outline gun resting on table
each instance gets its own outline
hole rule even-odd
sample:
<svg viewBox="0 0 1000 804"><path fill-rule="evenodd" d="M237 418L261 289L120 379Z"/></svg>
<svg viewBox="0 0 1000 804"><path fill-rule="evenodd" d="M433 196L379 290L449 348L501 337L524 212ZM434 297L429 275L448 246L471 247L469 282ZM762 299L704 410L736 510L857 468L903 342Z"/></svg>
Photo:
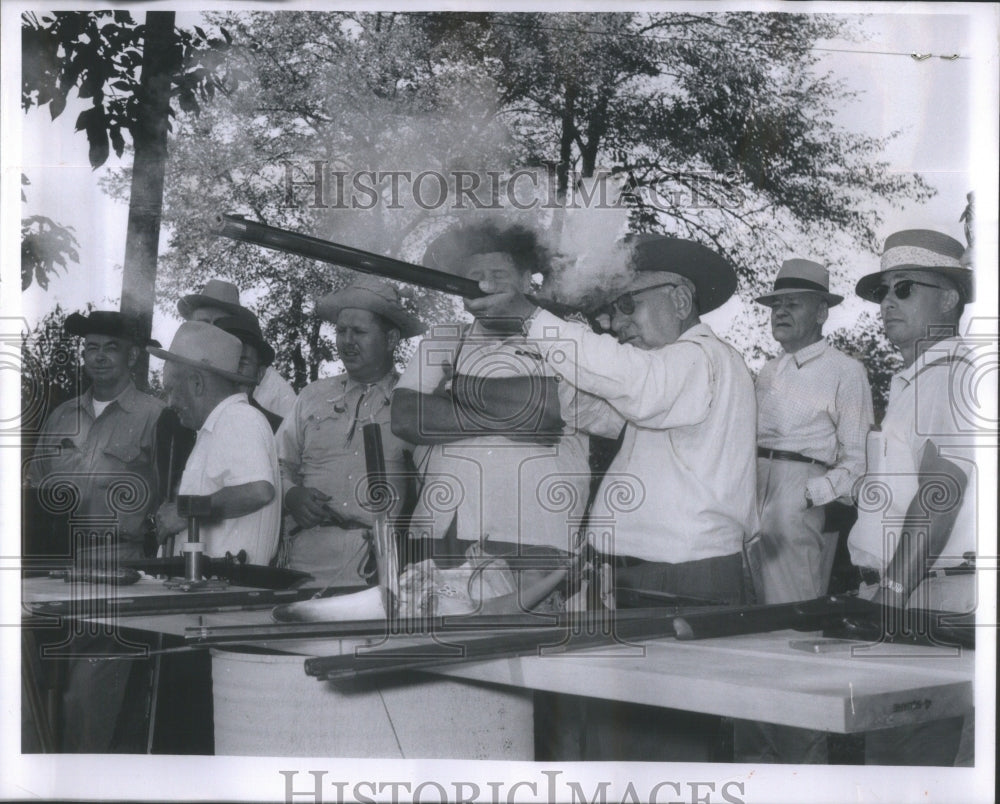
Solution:
<svg viewBox="0 0 1000 804"><path fill-rule="evenodd" d="M272 226L229 214L218 214L215 220L214 231L217 235L248 243L353 269L365 273L467 298L477 298L485 295L475 280L329 241ZM578 311L576 308L542 297L530 296L531 302L561 317Z"/></svg>

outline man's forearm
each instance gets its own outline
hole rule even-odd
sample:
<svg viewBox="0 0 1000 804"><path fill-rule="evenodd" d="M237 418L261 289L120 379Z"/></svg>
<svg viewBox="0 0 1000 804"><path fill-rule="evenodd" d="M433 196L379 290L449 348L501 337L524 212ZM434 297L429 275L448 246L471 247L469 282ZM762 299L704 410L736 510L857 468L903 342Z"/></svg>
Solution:
<svg viewBox="0 0 1000 804"><path fill-rule="evenodd" d="M931 559L941 554L946 546L963 501L968 479L962 470L945 458L941 457L932 443L928 442L921 465L918 490L909 504L906 516L901 528L896 548L884 574L883 585L904 602L925 577Z"/></svg>
<svg viewBox="0 0 1000 804"><path fill-rule="evenodd" d="M273 485L266 481L255 481L249 483L223 488L210 495L211 505L211 519L216 520L230 519L248 515L262 508L272 502L276 492Z"/></svg>

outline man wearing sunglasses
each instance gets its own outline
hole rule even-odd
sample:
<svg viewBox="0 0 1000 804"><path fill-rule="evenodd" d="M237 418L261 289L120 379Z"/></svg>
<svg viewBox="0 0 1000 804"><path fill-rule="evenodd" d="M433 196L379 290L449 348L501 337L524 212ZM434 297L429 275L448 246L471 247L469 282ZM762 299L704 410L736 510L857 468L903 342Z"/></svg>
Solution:
<svg viewBox="0 0 1000 804"><path fill-rule="evenodd" d="M951 237L929 230L906 230L891 235L885 242L880 271L861 278L855 290L861 298L878 303L887 336L903 356L904 368L892 378L888 405L880 429L869 433L867 474L856 490L860 515L848 539L852 559L863 580L859 593L899 612L905 607L967 613L975 608L974 553L976 549L974 433L965 432L958 408L967 392L963 383L974 370L968 347L957 334L965 304L974 300L973 274L963 261L963 246ZM882 730L865 735L867 764L940 765L971 764L971 716L964 736L962 716L914 726Z"/></svg>
<svg viewBox="0 0 1000 804"><path fill-rule="evenodd" d="M480 284L487 296L465 302L474 314L515 317L524 320L527 335L536 342L547 365L566 382L607 402L603 425L625 426L621 447L598 488L589 516L590 539L596 550L616 557L615 584L619 606L652 606L678 597L730 604L743 602L742 548L745 535L754 531L756 515L756 406L752 380L741 356L700 321L700 314L719 307L733 294L738 280L729 262L699 243L660 235L638 235L628 238L634 272L627 292L613 300L603 319L615 335L593 333L585 324L563 320L535 306L516 285L487 281ZM672 761L709 761L719 723L706 716L658 712L654 718L640 707L609 702L590 708L585 759Z"/></svg>

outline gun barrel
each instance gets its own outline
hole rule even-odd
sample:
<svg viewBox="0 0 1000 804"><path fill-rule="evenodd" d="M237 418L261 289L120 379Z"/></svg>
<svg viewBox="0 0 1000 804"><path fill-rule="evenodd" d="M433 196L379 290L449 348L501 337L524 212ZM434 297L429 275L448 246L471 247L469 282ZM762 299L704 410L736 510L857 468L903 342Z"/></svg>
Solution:
<svg viewBox="0 0 1000 804"><path fill-rule="evenodd" d="M275 227L229 214L218 214L215 220L214 231L217 235L248 243L353 269L365 273L467 298L477 298L485 295L475 280L310 236ZM531 296L531 300L539 306L558 315L567 315L577 310L553 300Z"/></svg>
<svg viewBox="0 0 1000 804"><path fill-rule="evenodd" d="M216 217L215 234L236 240L353 269L366 273L460 296L474 298L484 295L476 281L392 258L253 221L229 214L221 214Z"/></svg>

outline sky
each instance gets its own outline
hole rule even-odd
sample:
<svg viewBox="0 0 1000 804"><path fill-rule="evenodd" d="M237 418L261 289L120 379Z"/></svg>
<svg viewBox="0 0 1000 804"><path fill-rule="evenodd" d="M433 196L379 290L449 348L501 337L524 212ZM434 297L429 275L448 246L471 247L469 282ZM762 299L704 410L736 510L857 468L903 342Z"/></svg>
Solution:
<svg viewBox="0 0 1000 804"><path fill-rule="evenodd" d="M905 172L919 171L939 194L927 204L886 211L883 236L901 228L934 228L964 241L959 216L965 206L965 194L977 184L970 173L970 131L973 126L972 77L977 64L971 59L945 60L937 56L970 53L971 19L958 13L930 14L871 15L866 21L867 41L823 43L834 49L934 54L921 62L901 54L822 52L820 67L831 71L863 94L857 102L843 109L838 122L850 129L880 136L897 129L902 132L885 153L893 168ZM106 167L93 172L87 161L87 137L72 130L77 113L84 106L72 104L53 122L47 109L34 109L23 117L23 169L31 181L23 214L41 214L73 227L80 245L80 260L52 282L46 291L34 285L20 298L22 313L31 325L58 302L64 307L77 308L89 301L99 307L116 306L120 296L127 207L103 194L98 185L101 175L121 163L112 155ZM851 294L855 278L878 268L874 254L849 255L851 267L835 289L848 299L832 311L827 331L849 325L866 306ZM167 344L180 319L156 310L152 335ZM706 319L721 332L741 303L735 299ZM992 181L980 189L980 197L992 191ZM196 15L186 14L177 22L194 21ZM762 266L762 272L778 268Z"/></svg>

